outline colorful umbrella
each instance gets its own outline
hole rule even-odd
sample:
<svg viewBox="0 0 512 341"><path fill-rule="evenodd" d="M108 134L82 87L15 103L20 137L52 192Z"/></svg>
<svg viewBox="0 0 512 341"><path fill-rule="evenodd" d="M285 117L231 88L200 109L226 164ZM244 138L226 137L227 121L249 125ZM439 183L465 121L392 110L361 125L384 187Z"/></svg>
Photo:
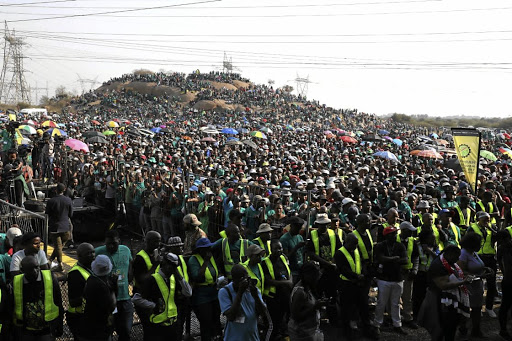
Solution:
<svg viewBox="0 0 512 341"><path fill-rule="evenodd" d="M112 120L112 121L107 122L106 125L111 128L115 128L119 127L119 124L116 122Z"/></svg>
<svg viewBox="0 0 512 341"><path fill-rule="evenodd" d="M19 129L21 132L25 131L29 133L30 134L37 134L37 130L32 126L30 125L21 125L20 124Z"/></svg>
<svg viewBox="0 0 512 341"><path fill-rule="evenodd" d="M485 150L480 150L480 156L491 161L496 161L497 159L497 158L492 152Z"/></svg>
<svg viewBox="0 0 512 341"><path fill-rule="evenodd" d="M346 136L341 136L340 138L343 142L348 143L357 143L358 141L352 137L345 135Z"/></svg>
<svg viewBox="0 0 512 341"><path fill-rule="evenodd" d="M388 141L393 141L393 139L391 137L387 136L383 136L383 139L390 140Z"/></svg>
<svg viewBox="0 0 512 341"><path fill-rule="evenodd" d="M293 131L294 129L294 127L290 125L287 125L285 128L288 130Z"/></svg>
<svg viewBox="0 0 512 341"><path fill-rule="evenodd" d="M208 136L208 137L203 138L199 141L202 142L209 142L214 143L217 141L213 138Z"/></svg>
<svg viewBox="0 0 512 341"><path fill-rule="evenodd" d="M400 146L404 145L403 144L403 141L399 139L393 139L392 142L397 145Z"/></svg>
<svg viewBox="0 0 512 341"><path fill-rule="evenodd" d="M434 150L423 150L416 154L418 157L433 158L437 159L441 159L444 157L436 151Z"/></svg>
<svg viewBox="0 0 512 341"><path fill-rule="evenodd" d="M106 131L105 132L104 130L103 135L107 136L116 135L116 132L109 130Z"/></svg>
<svg viewBox="0 0 512 341"><path fill-rule="evenodd" d="M260 131L253 131L249 134L252 136L258 138L267 139L266 135Z"/></svg>
<svg viewBox="0 0 512 341"><path fill-rule="evenodd" d="M398 162L399 162L397 157L392 153L388 151L380 151L375 153L374 152L373 156L376 156L384 159L393 161Z"/></svg>
<svg viewBox="0 0 512 341"><path fill-rule="evenodd" d="M238 133L238 131L232 128L225 128L221 130L221 133L226 134L237 135Z"/></svg>
<svg viewBox="0 0 512 341"><path fill-rule="evenodd" d="M37 126L37 122L36 122L32 120L27 120L22 122L28 125Z"/></svg>
<svg viewBox="0 0 512 341"><path fill-rule="evenodd" d="M389 135L389 131L382 129L380 130L378 130L378 134L383 135Z"/></svg>
<svg viewBox="0 0 512 341"><path fill-rule="evenodd" d="M79 140L73 139L69 139L65 141L65 145L72 149L73 150L78 151L82 151L89 152L89 148L87 144Z"/></svg>
<svg viewBox="0 0 512 341"><path fill-rule="evenodd" d="M265 133L270 134L274 133L273 132L270 128L266 127L262 127L260 130Z"/></svg>
<svg viewBox="0 0 512 341"><path fill-rule="evenodd" d="M52 128L45 131L51 134L51 136L67 136L67 133L63 130L55 128Z"/></svg>
<svg viewBox="0 0 512 341"><path fill-rule="evenodd" d="M158 133L160 132L162 128L158 127L153 127L155 128L151 128L150 131L154 133Z"/></svg>
<svg viewBox="0 0 512 341"><path fill-rule="evenodd" d="M52 121L47 120L49 121L45 121L41 124L43 127L47 127L54 128L58 127L58 124L56 122Z"/></svg>
<svg viewBox="0 0 512 341"><path fill-rule="evenodd" d="M439 138L438 134L434 133L431 133L430 136L431 138L438 139Z"/></svg>
<svg viewBox="0 0 512 341"><path fill-rule="evenodd" d="M506 155L510 157L511 159L512 157L512 150L511 150L508 148L506 148L500 147L499 150L501 153Z"/></svg>
<svg viewBox="0 0 512 341"><path fill-rule="evenodd" d="M443 146L449 145L449 142L447 140L443 139L438 139L435 141L439 144L437 145L445 145Z"/></svg>
<svg viewBox="0 0 512 341"><path fill-rule="evenodd" d="M328 135L332 135L333 134L332 131L328 130L325 130L323 133L323 134Z"/></svg>
<svg viewBox="0 0 512 341"><path fill-rule="evenodd" d="M91 123L95 125L101 125L101 123L100 122L96 120L92 120Z"/></svg>
<svg viewBox="0 0 512 341"><path fill-rule="evenodd" d="M189 136L183 136L182 139L192 141L192 138Z"/></svg>

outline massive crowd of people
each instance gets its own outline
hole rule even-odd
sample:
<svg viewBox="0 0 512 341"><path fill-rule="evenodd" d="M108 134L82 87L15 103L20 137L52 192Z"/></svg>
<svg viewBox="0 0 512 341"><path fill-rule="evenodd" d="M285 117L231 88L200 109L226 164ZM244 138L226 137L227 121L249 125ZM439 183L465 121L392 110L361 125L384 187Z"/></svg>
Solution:
<svg viewBox="0 0 512 341"><path fill-rule="evenodd" d="M477 192L472 189L456 159L450 130L418 127L351 110L337 110L271 86L253 84L236 74L194 72L190 74L131 74L110 80L104 86L120 84L119 90L93 91L71 100L69 109L43 117L18 117L22 127L6 121L3 125L2 183L5 200L22 207L34 183L58 183L54 196L46 202L50 239L56 251L48 258L40 248L41 236L1 222L5 234L0 308L1 338L15 337L20 340L49 340L61 334L64 311L54 273L63 272L62 247L72 240L73 201L84 197L86 202L103 208L103 214L110 216L104 246L92 247L92 240L82 240L77 250L78 263L68 272L68 325L77 340L109 340L115 330L120 340L129 340L135 310L144 329L144 340L181 339L186 316L193 310L200 324L200 340L283 340L322 340L323 320L348 338L366 337L378 338L382 329L404 335L420 327L426 328L434 340L453 340L456 334L482 337L482 306L487 317L496 318L495 305L499 302L500 337L512 341L507 329L507 316L511 306L512 220L509 136L498 131L483 138ZM152 95L122 88L130 82L154 83L171 87L173 94ZM242 105L243 111L198 109L198 101L215 99ZM140 235L145 241L141 251L122 246L120 234ZM236 85L237 89L216 86L212 82ZM184 93L191 95L189 103L179 98ZM224 330L221 324L221 314L227 319Z"/></svg>

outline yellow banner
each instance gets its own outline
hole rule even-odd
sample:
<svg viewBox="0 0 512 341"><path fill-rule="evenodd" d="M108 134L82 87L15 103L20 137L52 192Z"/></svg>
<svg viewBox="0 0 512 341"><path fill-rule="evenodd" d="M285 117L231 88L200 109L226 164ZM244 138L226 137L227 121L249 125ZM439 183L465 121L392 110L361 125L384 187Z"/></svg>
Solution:
<svg viewBox="0 0 512 341"><path fill-rule="evenodd" d="M9 114L8 118L9 116L9 121L16 121L16 114Z"/></svg>
<svg viewBox="0 0 512 341"><path fill-rule="evenodd" d="M466 179L474 193L477 193L477 181L479 165L480 142L481 136L479 131L475 129L465 128L452 128L452 134L458 158Z"/></svg>

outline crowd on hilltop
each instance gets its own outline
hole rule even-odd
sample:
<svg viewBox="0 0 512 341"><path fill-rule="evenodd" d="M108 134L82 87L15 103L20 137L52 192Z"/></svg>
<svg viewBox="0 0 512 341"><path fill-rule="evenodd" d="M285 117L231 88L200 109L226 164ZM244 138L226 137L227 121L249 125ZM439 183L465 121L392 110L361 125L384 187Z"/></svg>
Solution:
<svg viewBox="0 0 512 341"><path fill-rule="evenodd" d="M54 263L53 272L62 272L62 249L72 238L72 200L83 197L87 203L101 207L112 223L103 247L95 248L84 242L78 249L78 265L69 274L70 327L78 339L109 339L114 328L122 340L129 340L134 308L141 320L145 339L181 338L186 317L193 310L201 325L201 339L254 340L267 337L273 340L321 340L325 320L347 338L367 337L379 338L381 331L404 334L423 326L435 340L453 340L456 334L483 337L481 308L486 319L496 319L495 304L499 303L500 336L509 341L507 313L512 305L510 288L512 256L512 187L510 137L506 132L492 132L483 139L477 190L473 191L458 162L449 128L416 127L352 110L337 110L272 86L252 84L237 74L195 72L188 75L176 73L126 74L105 83L151 82L172 87L181 94L155 96L124 89L90 92L71 100L69 109L43 117L18 117L20 128L4 121L2 179L5 199L21 207L34 182L57 183L57 195L46 204L50 233L56 251L49 258L35 249L34 235L24 236L18 249L35 257L3 273L10 286L2 286L2 293L13 300L0 314L20 314L19 273L39 284L50 280L48 260ZM36 325L14 324L22 335L57 335L53 321L58 317L47 312L50 296L43 290L30 311L40 317ZM241 106L242 110L202 110L194 106L201 99L221 99ZM131 250L121 244L118 232L144 236L144 249ZM234 84L235 79L249 84L234 90L212 86L210 81ZM220 326L221 313L228 319L224 331ZM52 296L59 311L63 309L58 296ZM376 303L369 295L377 287ZM134 285L133 295L128 294L128 285ZM187 103L179 97L188 93ZM3 230L10 228L2 221Z"/></svg>

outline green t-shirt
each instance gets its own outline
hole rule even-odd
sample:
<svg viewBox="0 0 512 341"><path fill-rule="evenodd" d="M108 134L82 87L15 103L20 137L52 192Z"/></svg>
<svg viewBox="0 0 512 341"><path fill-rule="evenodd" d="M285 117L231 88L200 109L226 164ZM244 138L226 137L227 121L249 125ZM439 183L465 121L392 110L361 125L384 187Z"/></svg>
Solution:
<svg viewBox="0 0 512 341"><path fill-rule="evenodd" d="M112 274L118 275L118 291L117 300L120 301L129 300L130 298L128 286L129 286L128 276L130 264L132 260L131 250L126 246L120 244L117 252L113 254L109 254L105 246L101 246L95 249L95 255L105 255L109 257L112 263Z"/></svg>
<svg viewBox="0 0 512 341"><path fill-rule="evenodd" d="M302 236L299 234L293 236L289 233L287 233L281 236L280 241L283 247L283 250L288 253L292 251L295 247L299 243L304 241ZM303 248L300 248L295 254L290 257L288 256L290 269L293 275L298 275L300 269L303 264Z"/></svg>

